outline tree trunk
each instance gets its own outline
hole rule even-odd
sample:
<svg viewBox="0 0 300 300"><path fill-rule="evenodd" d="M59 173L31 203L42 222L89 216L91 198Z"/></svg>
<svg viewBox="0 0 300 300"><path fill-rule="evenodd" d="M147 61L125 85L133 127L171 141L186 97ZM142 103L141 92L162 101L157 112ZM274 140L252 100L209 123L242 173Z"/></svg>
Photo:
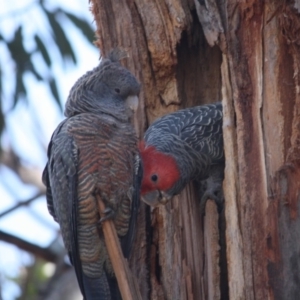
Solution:
<svg viewBox="0 0 300 300"><path fill-rule="evenodd" d="M199 200L192 184L165 206L153 209L141 204L136 243L130 263L133 273L137 276L143 299L298 299L300 292L300 227L299 204L300 178L300 38L300 1L216 0L92 0L92 9L97 25L97 45L104 55L115 46L128 50L129 58L124 63L135 74L142 84L140 112L137 124L139 136L158 117L178 109L222 100L224 109L223 129L226 160L224 187L225 201L225 211L219 215L213 202L207 202L205 218L200 215Z"/></svg>

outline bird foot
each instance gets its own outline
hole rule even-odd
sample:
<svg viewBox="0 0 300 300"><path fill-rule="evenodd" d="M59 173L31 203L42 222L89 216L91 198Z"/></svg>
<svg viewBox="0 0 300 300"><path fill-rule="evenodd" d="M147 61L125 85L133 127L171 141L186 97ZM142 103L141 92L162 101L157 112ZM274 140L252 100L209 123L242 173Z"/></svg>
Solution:
<svg viewBox="0 0 300 300"><path fill-rule="evenodd" d="M114 217L115 213L115 212L112 208L106 207L102 213L101 212L102 216L98 222L98 224L100 224L105 221L109 219L112 219Z"/></svg>
<svg viewBox="0 0 300 300"><path fill-rule="evenodd" d="M224 203L224 198L223 193L222 184L221 184L214 182L215 183L210 182L206 182L206 187L205 185L204 191L202 188L202 194L200 202L200 211L202 215L205 215L205 209L206 203L208 199L214 200L217 206L219 214L222 211Z"/></svg>
<svg viewBox="0 0 300 300"><path fill-rule="evenodd" d="M222 187L214 187L216 188L211 188L206 190L201 198L200 203L200 211L202 215L205 215L205 209L207 200L209 200L210 199L215 201L219 213L222 211L224 203L224 199L223 194Z"/></svg>
<svg viewBox="0 0 300 300"><path fill-rule="evenodd" d="M201 182L200 187L201 198L200 205L200 210L202 215L205 215L205 208L207 200L210 199L215 201L219 213L223 210L224 200L222 185L223 185L224 171L224 166L222 165L216 165L211 169L211 173L209 177L205 180Z"/></svg>

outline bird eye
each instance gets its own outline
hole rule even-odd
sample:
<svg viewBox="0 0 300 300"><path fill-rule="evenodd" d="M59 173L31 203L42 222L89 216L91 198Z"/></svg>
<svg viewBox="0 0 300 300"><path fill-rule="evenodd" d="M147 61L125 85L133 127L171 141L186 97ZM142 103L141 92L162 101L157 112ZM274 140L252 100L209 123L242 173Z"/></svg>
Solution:
<svg viewBox="0 0 300 300"><path fill-rule="evenodd" d="M158 176L155 174L154 173L151 177L151 180L155 182L158 180Z"/></svg>
<svg viewBox="0 0 300 300"><path fill-rule="evenodd" d="M118 93L120 93L120 89L119 88L115 88L115 92Z"/></svg>

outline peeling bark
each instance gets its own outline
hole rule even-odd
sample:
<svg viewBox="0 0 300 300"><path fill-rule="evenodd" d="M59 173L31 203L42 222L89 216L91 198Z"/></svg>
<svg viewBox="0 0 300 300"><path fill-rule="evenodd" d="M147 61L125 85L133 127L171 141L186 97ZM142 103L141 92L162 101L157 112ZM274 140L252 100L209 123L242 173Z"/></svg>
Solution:
<svg viewBox="0 0 300 300"><path fill-rule="evenodd" d="M298 111L299 93L296 92L299 85L299 13L292 7L292 1L265 1L250 1L228 6L228 30L226 34L228 63L234 111L236 120L236 128L232 128L232 135L236 129L236 144L225 145L227 163L231 162L227 152L236 153L238 163L237 176L226 172L224 186L228 193L225 197L227 214L227 251L229 274L230 298L237 299L235 287L239 290L239 299L296 299L299 294L299 256L300 244L295 242L300 237L299 226L299 177L298 173L299 151L299 116ZM232 216L230 204L237 207L239 219L234 225L234 233L241 236L240 246L236 245L232 248L228 246L235 242L235 237L229 234L230 220ZM228 187L230 183L238 187L239 193L236 203L230 203ZM237 256L241 258L239 264L243 269L235 268L231 261ZM284 201L288 202L289 216ZM238 280L241 271L243 280ZM292 152L293 159L289 159Z"/></svg>
<svg viewBox="0 0 300 300"><path fill-rule="evenodd" d="M218 214L216 204L212 201L208 199L206 206L206 216L204 220L205 235L204 238L205 262L206 268L205 276L207 280L207 300L216 300L220 299L221 295L220 286L220 270L219 265L220 257L219 253L220 249L219 242L220 238L219 234L218 221Z"/></svg>

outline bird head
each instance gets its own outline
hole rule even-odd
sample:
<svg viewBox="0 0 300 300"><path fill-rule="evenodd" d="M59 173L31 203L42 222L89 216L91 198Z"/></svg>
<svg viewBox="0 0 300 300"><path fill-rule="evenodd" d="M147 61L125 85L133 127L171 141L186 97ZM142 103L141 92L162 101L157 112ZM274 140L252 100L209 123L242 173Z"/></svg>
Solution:
<svg viewBox="0 0 300 300"><path fill-rule="evenodd" d="M98 85L96 81L91 87L95 92L101 92L104 84L112 94L116 97L120 98L125 101L129 98L136 97L139 95L140 89L140 85L136 79L130 71L125 68L119 63L120 59L126 57L126 54L123 50L115 49L109 54L108 58L103 59L100 65L98 77L97 80L102 84ZM130 100L129 103L133 103Z"/></svg>
<svg viewBox="0 0 300 300"><path fill-rule="evenodd" d="M166 204L170 199L173 195L170 191L174 186L180 177L180 172L176 160L172 156L165 153L159 151L153 146L146 146L144 141L139 143L139 148L143 166L143 176L141 188L141 197L144 202L151 206L156 206L160 204Z"/></svg>
<svg viewBox="0 0 300 300"><path fill-rule="evenodd" d="M120 64L119 60L124 57L124 52L116 49L111 52L107 58L103 58L98 66L81 77L77 81L71 89L65 108L65 116L70 117L77 114L87 112L97 113L101 112L109 114L112 114L118 118L127 121L137 109L139 101L138 102L138 97L140 90L140 85L135 77L125 68Z"/></svg>

